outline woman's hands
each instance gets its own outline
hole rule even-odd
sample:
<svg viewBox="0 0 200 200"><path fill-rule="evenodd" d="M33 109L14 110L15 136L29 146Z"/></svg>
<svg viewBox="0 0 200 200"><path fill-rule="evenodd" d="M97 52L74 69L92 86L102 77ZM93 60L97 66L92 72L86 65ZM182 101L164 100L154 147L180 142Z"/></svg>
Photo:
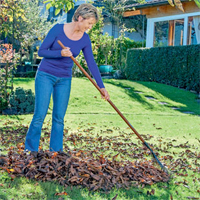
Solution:
<svg viewBox="0 0 200 200"><path fill-rule="evenodd" d="M72 55L72 53L69 47L65 47L67 48L61 50L61 55L64 57L71 57Z"/></svg>
<svg viewBox="0 0 200 200"><path fill-rule="evenodd" d="M101 95L102 98L106 100L110 100L110 97L106 89L104 88L102 88L100 89L103 94L104 95Z"/></svg>

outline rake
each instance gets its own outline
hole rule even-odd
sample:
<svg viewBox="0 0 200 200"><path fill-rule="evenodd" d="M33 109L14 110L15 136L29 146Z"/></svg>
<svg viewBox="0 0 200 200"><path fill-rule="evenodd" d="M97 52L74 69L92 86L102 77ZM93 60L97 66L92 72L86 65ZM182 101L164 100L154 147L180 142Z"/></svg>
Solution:
<svg viewBox="0 0 200 200"><path fill-rule="evenodd" d="M109 103L120 116L132 130L138 137L142 142L150 151L157 162L160 166L162 170L168 174L169 174L169 173L166 167L164 167L162 163L159 160L153 151L151 147L150 147L136 130L125 117L121 112L114 104L110 99L107 100ZM72 55L71 57L70 57L73 61L79 68L84 74L92 83L101 94L101 95L105 96L104 95L100 89L100 88L96 83L91 77L78 62ZM66 48L59 39L58 41L57 41L60 46L64 49L66 49Z"/></svg>

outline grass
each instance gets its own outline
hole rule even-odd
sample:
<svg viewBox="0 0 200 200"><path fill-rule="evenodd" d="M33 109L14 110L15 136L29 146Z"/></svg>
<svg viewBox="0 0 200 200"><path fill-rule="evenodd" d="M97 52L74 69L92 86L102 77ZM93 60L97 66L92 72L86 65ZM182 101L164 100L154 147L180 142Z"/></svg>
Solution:
<svg viewBox="0 0 200 200"><path fill-rule="evenodd" d="M148 143L153 144L156 150L160 152L159 159L166 154L159 150L166 148L168 144L173 144L168 154L173 155L175 159L182 158L186 158L185 162L194 163L194 158L190 158L182 156L187 150L194 152L198 155L199 151L199 138L200 122L199 118L200 112L200 105L197 100L197 95L188 91L157 83L143 82L136 82L125 80L109 80L104 80L106 87L110 94L111 99L114 103L139 133L143 135L150 135L154 136ZM76 199L80 200L93 199L97 200L112 199L118 193L117 200L132 199L188 199L192 197L200 198L199 187L200 189L200 176L198 172L194 173L191 169L187 169L188 176L179 176L175 173L169 183L159 183L151 186L139 187L132 187L128 190L124 189L114 189L108 193L102 192L89 192L86 188L76 187L71 187L65 188L57 183L47 182L39 182L22 178L16 178L12 180L8 174L4 172L0 171L0 199ZM68 134L82 134L93 139L99 135L103 137L114 138L123 142L123 135L133 142L138 142L137 138L131 131L124 122L108 103L102 100L98 92L90 82L84 78L73 78L72 87L72 91L67 112L65 119L65 128L68 129ZM8 116L0 116L0 127L7 125L15 127L20 124L28 126L32 118L32 114L28 115ZM15 88L19 86L25 88L34 90L34 79L15 78L14 83ZM52 101L43 127L50 127L51 123ZM86 148L88 145L83 141L79 144L77 140L76 147L70 142L63 143L71 148ZM3 143L1 147L3 153L7 153L7 148ZM181 144L188 144L188 147L174 147ZM68 194L66 195L55 195L64 191ZM16 142L10 142L9 146L16 146ZM154 195L149 194L152 190L156 190ZM192 114L185 114L186 110L194 113ZM92 147L96 147L101 144L95 143ZM48 142L43 147L48 149ZM200 165L199 158L196 158L198 164ZM166 164L171 163L167 159ZM130 159L128 156L124 159ZM110 153L106 151L102 153Z"/></svg>

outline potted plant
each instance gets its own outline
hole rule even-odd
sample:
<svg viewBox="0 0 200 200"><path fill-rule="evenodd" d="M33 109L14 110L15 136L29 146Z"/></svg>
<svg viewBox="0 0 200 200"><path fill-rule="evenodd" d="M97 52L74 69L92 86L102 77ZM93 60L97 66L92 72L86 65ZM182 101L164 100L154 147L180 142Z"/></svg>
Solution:
<svg viewBox="0 0 200 200"><path fill-rule="evenodd" d="M100 64L99 69L101 74L104 75L110 75L113 70L113 68L111 64L108 64L110 60L110 58L112 55L112 45L113 41L112 37L107 34L109 33L105 33L105 35L100 35L99 38L99 55L97 56L101 57L99 59L99 63L101 63L103 64Z"/></svg>

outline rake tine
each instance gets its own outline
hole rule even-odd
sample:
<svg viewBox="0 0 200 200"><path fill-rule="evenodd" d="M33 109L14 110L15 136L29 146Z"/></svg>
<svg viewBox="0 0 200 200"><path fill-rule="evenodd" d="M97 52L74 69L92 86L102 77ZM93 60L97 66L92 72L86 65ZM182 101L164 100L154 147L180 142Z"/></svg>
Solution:
<svg viewBox="0 0 200 200"><path fill-rule="evenodd" d="M153 151L149 146L148 143L144 142L143 144L145 144L145 145L151 152L153 156L157 162L160 166L163 171L169 175L169 173L166 167L164 166L163 165L159 160Z"/></svg>
<svg viewBox="0 0 200 200"><path fill-rule="evenodd" d="M159 160L153 151L150 147L141 136L129 122L116 106L115 106L113 102L109 99L110 100L107 100L110 104L116 111L127 124L133 131L143 143L151 152L153 156L157 162L160 166L162 170L168 174L169 174L168 171ZM84 74L92 83L97 89L101 94L101 95L105 96L104 95L97 84L96 83L84 69L77 61L72 55L71 57L70 57L73 61L79 68ZM66 48L59 39L58 41L57 41L60 46L64 49Z"/></svg>

